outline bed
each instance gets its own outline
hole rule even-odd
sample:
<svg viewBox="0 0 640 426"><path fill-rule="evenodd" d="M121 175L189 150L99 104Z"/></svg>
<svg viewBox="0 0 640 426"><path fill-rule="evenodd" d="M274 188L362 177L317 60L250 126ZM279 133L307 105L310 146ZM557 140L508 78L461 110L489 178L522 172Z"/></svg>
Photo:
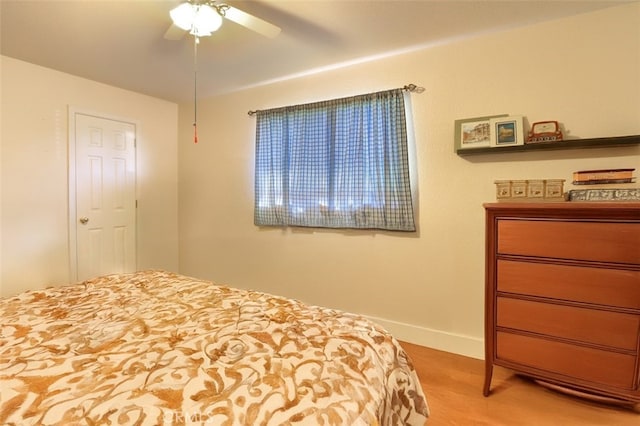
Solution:
<svg viewBox="0 0 640 426"><path fill-rule="evenodd" d="M180 425L423 425L430 412L412 363L397 341L381 327L360 316L254 291L242 290L164 271L144 271L135 273L105 276L68 286L32 291L0 300L0 424L5 425Z"/></svg>

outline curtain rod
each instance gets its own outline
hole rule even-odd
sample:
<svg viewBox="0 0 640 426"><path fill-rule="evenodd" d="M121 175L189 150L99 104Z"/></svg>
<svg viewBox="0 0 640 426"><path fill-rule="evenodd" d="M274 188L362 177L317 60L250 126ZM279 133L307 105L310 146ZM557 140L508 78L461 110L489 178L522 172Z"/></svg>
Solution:
<svg viewBox="0 0 640 426"><path fill-rule="evenodd" d="M424 87L421 87L411 83L397 89L399 90L403 90L408 92L423 93L425 89ZM259 110L252 110L248 111L248 116L252 116L261 111Z"/></svg>

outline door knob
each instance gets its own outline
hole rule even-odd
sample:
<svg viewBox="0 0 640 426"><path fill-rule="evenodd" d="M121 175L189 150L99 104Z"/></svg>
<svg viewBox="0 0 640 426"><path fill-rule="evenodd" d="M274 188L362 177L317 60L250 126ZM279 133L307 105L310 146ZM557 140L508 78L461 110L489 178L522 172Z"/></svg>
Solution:
<svg viewBox="0 0 640 426"><path fill-rule="evenodd" d="M88 223L89 219L90 218L84 217L83 217L79 219L80 223L84 225Z"/></svg>

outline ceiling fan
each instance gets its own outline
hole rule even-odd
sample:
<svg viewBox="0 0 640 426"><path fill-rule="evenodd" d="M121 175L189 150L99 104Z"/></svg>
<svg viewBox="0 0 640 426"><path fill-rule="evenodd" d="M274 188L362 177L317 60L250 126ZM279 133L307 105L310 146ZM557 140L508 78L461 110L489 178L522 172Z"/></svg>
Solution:
<svg viewBox="0 0 640 426"><path fill-rule="evenodd" d="M170 15L173 22L164 35L165 39L180 40L186 32L194 35L194 143L198 143L197 120L197 47L200 37L210 36L221 27L224 17L264 36L274 38L281 32L280 28L266 21L224 3L219 3L214 0L187 0L171 10Z"/></svg>
<svg viewBox="0 0 640 426"><path fill-rule="evenodd" d="M182 3L170 11L170 15L173 22L164 35L165 39L174 40L180 40L187 32L198 38L204 36L209 36L221 26L224 18L230 20L266 37L273 38L277 36L282 29L266 21L227 4L217 2L213 0L189 0Z"/></svg>

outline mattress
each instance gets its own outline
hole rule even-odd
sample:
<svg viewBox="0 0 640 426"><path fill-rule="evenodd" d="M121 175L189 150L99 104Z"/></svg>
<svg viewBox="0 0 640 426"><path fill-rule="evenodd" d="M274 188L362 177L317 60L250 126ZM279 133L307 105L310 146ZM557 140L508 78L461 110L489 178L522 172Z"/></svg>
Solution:
<svg viewBox="0 0 640 426"><path fill-rule="evenodd" d="M33 291L0 300L0 425L167 425L171 424L256 425L423 425L430 411L412 363L397 341L381 327L361 316L321 307L305 305L299 301L260 292L238 289L163 271L146 271L105 276L74 285Z"/></svg>

